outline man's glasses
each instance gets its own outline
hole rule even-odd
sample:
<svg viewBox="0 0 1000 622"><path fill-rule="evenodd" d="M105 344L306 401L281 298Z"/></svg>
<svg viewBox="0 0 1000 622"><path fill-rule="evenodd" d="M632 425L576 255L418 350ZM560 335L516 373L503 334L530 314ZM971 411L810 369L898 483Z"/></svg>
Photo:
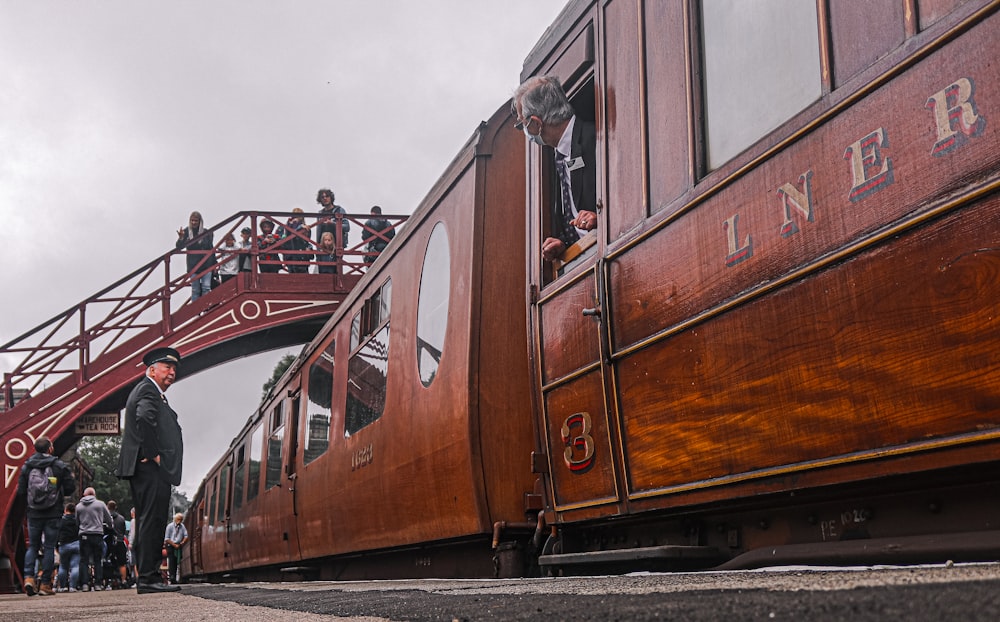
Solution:
<svg viewBox="0 0 1000 622"><path fill-rule="evenodd" d="M530 126L533 117L529 116L527 120L516 120L514 124L514 128L518 131L522 131L526 126Z"/></svg>

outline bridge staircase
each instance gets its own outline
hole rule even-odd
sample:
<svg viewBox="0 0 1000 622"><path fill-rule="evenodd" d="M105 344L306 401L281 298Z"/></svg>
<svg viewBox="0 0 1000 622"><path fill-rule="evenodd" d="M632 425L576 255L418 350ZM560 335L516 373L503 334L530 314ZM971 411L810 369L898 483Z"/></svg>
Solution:
<svg viewBox="0 0 1000 622"><path fill-rule="evenodd" d="M43 435L53 440L57 456L74 446L82 437L76 430L76 421L87 414L121 413L130 389L143 375L142 354L157 346L176 348L184 358L177 380L234 359L310 341L363 275L374 255L364 242L343 245L343 225L346 220L353 232L367 232L367 239L385 238L387 231L374 231L365 225L367 216L304 214L312 229L321 223L334 232L338 252L331 256L315 254L317 249L287 250L291 237L306 239L307 232L286 232L282 239L236 253L221 251L222 240L231 232L238 241L243 227L259 233L261 222L273 222L276 233L293 214L289 212L240 212L211 228L218 264L234 258L248 262L248 268L192 302L188 290L192 281L220 267L204 259L189 273L184 249L173 249L15 339L0 347L0 370L4 370L0 396L0 570L0 591L15 591L20 586L24 544L24 502L15 496L21 465L34 453L33 442ZM407 217L384 215L397 228Z"/></svg>

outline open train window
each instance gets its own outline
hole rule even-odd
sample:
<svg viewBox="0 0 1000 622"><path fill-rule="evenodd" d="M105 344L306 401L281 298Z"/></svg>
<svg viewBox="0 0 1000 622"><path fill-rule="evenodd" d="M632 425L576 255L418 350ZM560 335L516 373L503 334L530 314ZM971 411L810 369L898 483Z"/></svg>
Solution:
<svg viewBox="0 0 1000 622"><path fill-rule="evenodd" d="M279 484L281 479L284 430L284 401L278 403L272 411L271 424L271 431L268 442L266 481L265 488L271 488Z"/></svg>
<svg viewBox="0 0 1000 622"><path fill-rule="evenodd" d="M260 479L262 452L264 429L261 423L254 430L251 435L250 444L250 459L246 497L248 501L256 497L260 487Z"/></svg>
<svg viewBox="0 0 1000 622"><path fill-rule="evenodd" d="M416 335L417 339L416 355L419 377L424 387L429 387L435 377L442 358L448 318L451 276L449 240L444 224L439 221L434 227L428 241L423 263L418 298Z"/></svg>
<svg viewBox="0 0 1000 622"><path fill-rule="evenodd" d="M390 330L389 303L391 299L391 279L385 282L379 290L365 301L358 321L360 346L351 356L348 362L348 381L345 412L345 437L349 437L364 427L379 419L382 415L385 404L387 381ZM355 339L352 321L352 341Z"/></svg>
<svg viewBox="0 0 1000 622"><path fill-rule="evenodd" d="M798 0L763 0L752 2L733 0L701 0L701 16L706 162L709 170L717 168L818 99L822 93L820 50L817 3Z"/></svg>
<svg viewBox="0 0 1000 622"><path fill-rule="evenodd" d="M573 126L573 152L569 154L571 161L576 162L570 174L574 206L576 210L596 211L600 184L597 178L598 167L596 144L596 114L594 77L590 74L564 85L575 115ZM546 197L542 212L542 239L552 237L561 239L568 244L561 256L551 262L551 270L545 270L547 282L556 278L596 254L598 230L574 229L578 238L575 242L568 243L556 224L562 209L561 188L555 161L555 150L545 147L542 157L544 176L543 192ZM593 136L595 141L581 140L584 136Z"/></svg>
<svg viewBox="0 0 1000 622"><path fill-rule="evenodd" d="M330 425L335 361L336 342L332 341L324 350L310 368L308 383L308 406L305 414L306 418L303 463L308 464L327 451L329 444Z"/></svg>
<svg viewBox="0 0 1000 622"><path fill-rule="evenodd" d="M239 510L242 506L244 498L244 481L246 468L245 461L245 443L239 446L236 452L236 463L234 471L233 490L233 497L232 504L233 510Z"/></svg>

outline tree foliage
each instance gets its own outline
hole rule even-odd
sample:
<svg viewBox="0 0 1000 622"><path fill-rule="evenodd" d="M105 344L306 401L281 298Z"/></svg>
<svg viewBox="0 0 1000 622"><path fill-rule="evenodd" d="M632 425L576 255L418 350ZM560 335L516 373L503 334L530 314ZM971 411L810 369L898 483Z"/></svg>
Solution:
<svg viewBox="0 0 1000 622"><path fill-rule="evenodd" d="M118 503L118 511L127 518L134 503L128 481L117 478L115 474L119 458L121 443L121 436L88 436L81 441L77 448L77 454L93 472L93 479L90 485L95 489L97 498L103 501L114 500ZM185 512L190 505L190 501L184 493L172 487L171 498L171 512Z"/></svg>
<svg viewBox="0 0 1000 622"><path fill-rule="evenodd" d="M262 385L262 400L265 400L270 392L276 385L278 381L290 366L296 359L295 355L289 353L282 357L275 366L271 378Z"/></svg>
<svg viewBox="0 0 1000 622"><path fill-rule="evenodd" d="M88 436L83 439L77 449L77 454L93 472L94 477L91 484L97 493L97 498L103 501L114 500L118 503L120 512L125 516L134 505L128 481L119 479L115 474L119 458L121 443L121 436Z"/></svg>

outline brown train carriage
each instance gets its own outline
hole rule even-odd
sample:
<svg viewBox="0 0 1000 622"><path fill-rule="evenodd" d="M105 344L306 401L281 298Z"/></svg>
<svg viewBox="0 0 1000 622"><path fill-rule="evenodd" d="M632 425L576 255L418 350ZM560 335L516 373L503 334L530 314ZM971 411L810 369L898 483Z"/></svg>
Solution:
<svg viewBox="0 0 1000 622"><path fill-rule="evenodd" d="M553 187L550 150L530 146L528 169L530 329L540 445L534 464L547 481L545 518L558 529L539 563L571 572L599 562L664 566L761 563L752 552L767 547L767 562L870 559L876 550L895 560L976 558L1000 545L996 468L1000 450L1000 334L997 317L1000 222L1000 16L997 3L980 0L889 0L866 3L810 2L734 3L729 14L711 1L583 0L569 4L526 62L522 78L550 73L562 78L579 117L596 122L599 226L552 265L539 259ZM794 41L790 50L753 49L738 33L758 31L772 43Z"/></svg>
<svg viewBox="0 0 1000 622"><path fill-rule="evenodd" d="M200 525L188 525L198 538L188 575L215 578L226 576L337 578L453 576L493 576L494 533L500 543L533 535L539 503L528 461L534 443L526 346L525 223L522 209L525 193L524 138L510 130L509 103L479 128L425 199L316 338L303 351L212 472L194 500ZM517 547L510 548L504 564L518 562Z"/></svg>

